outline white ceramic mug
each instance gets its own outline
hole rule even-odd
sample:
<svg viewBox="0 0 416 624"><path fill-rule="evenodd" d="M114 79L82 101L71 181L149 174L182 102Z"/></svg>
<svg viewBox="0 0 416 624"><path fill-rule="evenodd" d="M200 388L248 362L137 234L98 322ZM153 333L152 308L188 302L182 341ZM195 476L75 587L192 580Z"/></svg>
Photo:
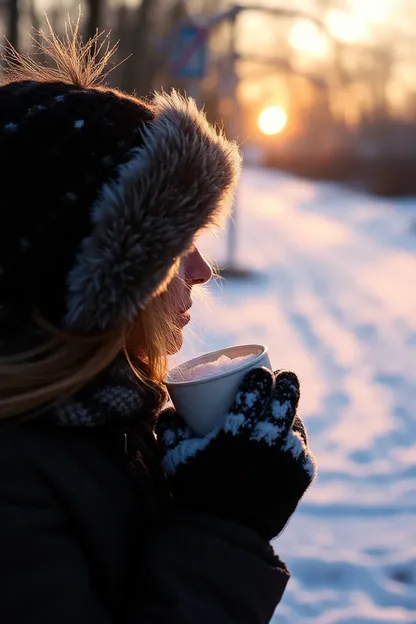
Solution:
<svg viewBox="0 0 416 624"><path fill-rule="evenodd" d="M204 436L221 424L233 402L239 385L249 370L260 367L264 367L273 370L268 354L268 347L261 345L250 344L226 348L205 354L196 358L191 359L169 371L165 382L173 404L196 435ZM232 359L247 356L257 356L241 362L241 366L221 371L208 377L186 380L187 373L198 365L216 361L222 354Z"/></svg>

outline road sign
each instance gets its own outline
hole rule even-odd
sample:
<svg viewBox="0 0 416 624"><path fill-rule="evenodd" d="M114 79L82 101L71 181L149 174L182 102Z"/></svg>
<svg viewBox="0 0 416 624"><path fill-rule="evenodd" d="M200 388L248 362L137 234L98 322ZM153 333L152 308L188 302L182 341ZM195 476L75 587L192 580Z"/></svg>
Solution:
<svg viewBox="0 0 416 624"><path fill-rule="evenodd" d="M190 79L201 79L206 75L207 61L207 43L208 29L192 24L185 24L178 29L174 37L172 49L172 72L181 78Z"/></svg>

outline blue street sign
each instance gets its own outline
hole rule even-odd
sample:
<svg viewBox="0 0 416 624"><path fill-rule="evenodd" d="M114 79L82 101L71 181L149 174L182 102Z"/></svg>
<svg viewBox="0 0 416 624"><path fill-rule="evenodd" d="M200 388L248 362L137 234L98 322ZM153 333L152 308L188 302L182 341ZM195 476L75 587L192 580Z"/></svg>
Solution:
<svg viewBox="0 0 416 624"><path fill-rule="evenodd" d="M206 75L207 61L207 30L192 24L187 24L180 27L177 31L173 39L171 62L172 71L180 78L186 78L201 79Z"/></svg>

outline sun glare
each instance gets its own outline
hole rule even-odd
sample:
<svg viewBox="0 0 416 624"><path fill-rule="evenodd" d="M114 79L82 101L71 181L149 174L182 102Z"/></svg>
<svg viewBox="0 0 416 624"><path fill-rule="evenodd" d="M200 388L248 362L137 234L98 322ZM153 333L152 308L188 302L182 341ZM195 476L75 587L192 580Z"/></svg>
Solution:
<svg viewBox="0 0 416 624"><path fill-rule="evenodd" d="M368 37L371 30L371 25L385 21L392 14L396 0L350 0L350 11L344 11L340 9L330 9L324 19L329 32L338 39L347 43L353 43L358 42ZM326 56L330 50L330 40L314 23L305 19L299 19L294 23L289 35L289 40L291 47L310 56L321 57Z"/></svg>
<svg viewBox="0 0 416 624"><path fill-rule="evenodd" d="M351 12L348 13L338 9L333 9L328 12L326 19L326 24L335 37L348 43L353 43L366 38L369 34L372 24L379 23L388 19L394 7L394 0L351 0Z"/></svg>
<svg viewBox="0 0 416 624"><path fill-rule="evenodd" d="M396 0L352 0L353 12L361 19L368 22L382 22L389 18L389 17L395 8Z"/></svg>
<svg viewBox="0 0 416 624"><path fill-rule="evenodd" d="M287 115L283 108L279 106L269 106L260 113L258 121L258 125L262 133L266 135L275 135L281 132L285 127L287 123Z"/></svg>
<svg viewBox="0 0 416 624"><path fill-rule="evenodd" d="M298 20L291 29L289 36L290 45L295 49L313 56L325 56L328 51L328 42L326 38L313 23L305 20Z"/></svg>
<svg viewBox="0 0 416 624"><path fill-rule="evenodd" d="M352 43L364 38L367 34L367 25L365 20L358 14L348 14L341 10L333 9L328 12L326 19L326 24L333 35L340 40L348 43Z"/></svg>

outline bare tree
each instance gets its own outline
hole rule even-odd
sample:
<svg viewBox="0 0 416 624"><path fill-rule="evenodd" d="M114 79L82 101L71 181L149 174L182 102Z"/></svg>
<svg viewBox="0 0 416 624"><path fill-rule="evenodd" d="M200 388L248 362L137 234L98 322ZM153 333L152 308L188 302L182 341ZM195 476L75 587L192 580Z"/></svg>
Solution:
<svg viewBox="0 0 416 624"><path fill-rule="evenodd" d="M28 0L28 10L29 14L30 22L35 32L35 37L36 35L40 29L40 22L35 0Z"/></svg>
<svg viewBox="0 0 416 624"><path fill-rule="evenodd" d="M12 46L17 50L19 46L19 19L20 9L19 0L8 0L8 21L7 36L8 40Z"/></svg>
<svg viewBox="0 0 416 624"><path fill-rule="evenodd" d="M185 0L184 3L189 14L204 15L211 15L213 14L226 5L230 3L225 0Z"/></svg>
<svg viewBox="0 0 416 624"><path fill-rule="evenodd" d="M227 4L226 0L142 0L135 6L122 4L114 11L112 29L119 41L118 60L129 58L115 72L111 77L119 83L124 91L135 91L140 95L145 95L155 88L174 86L179 89L186 88L185 82L177 76L171 74L171 65L174 39L177 27L193 17L212 14Z"/></svg>
<svg viewBox="0 0 416 624"><path fill-rule="evenodd" d="M159 6L159 0L143 0L138 7L131 9L125 6L121 7L119 11L120 39L120 52L125 58L131 54L131 58L124 63L122 68L121 83L122 88L128 91L136 91L144 96L152 87L152 79L155 73L157 56L156 43L154 35L153 18L157 13Z"/></svg>
<svg viewBox="0 0 416 624"><path fill-rule="evenodd" d="M88 8L88 14L86 26L85 30L87 38L90 38L94 36L99 28L102 26L104 7L104 0L88 0L87 4Z"/></svg>

